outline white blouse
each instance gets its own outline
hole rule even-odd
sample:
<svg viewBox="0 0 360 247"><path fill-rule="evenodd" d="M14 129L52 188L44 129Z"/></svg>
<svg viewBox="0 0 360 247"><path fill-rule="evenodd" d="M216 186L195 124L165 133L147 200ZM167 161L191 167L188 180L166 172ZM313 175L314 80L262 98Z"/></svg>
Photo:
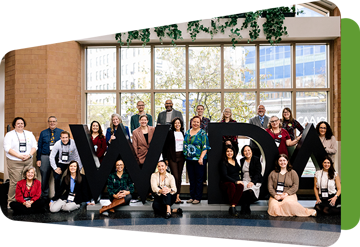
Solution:
<svg viewBox="0 0 360 247"><path fill-rule="evenodd" d="M183 151L184 136L183 136L182 132L178 132L174 131L175 143L175 150L176 152L180 152Z"/></svg>
<svg viewBox="0 0 360 247"><path fill-rule="evenodd" d="M11 149L20 154L23 154L28 155L33 147L37 150L37 142L32 132L25 130L24 129L22 134L17 133L15 130L13 130L5 134L4 141L4 149L6 153L6 157L10 159L11 160L21 161L22 160L18 158L9 154L9 150ZM24 152L20 152L19 149L19 139L21 143L22 142L26 141L26 151Z"/></svg>
<svg viewBox="0 0 360 247"><path fill-rule="evenodd" d="M336 185L335 180L336 176L338 176L338 174L336 171L333 179L329 179L328 176L328 172L326 172L322 170L318 170L317 172L316 170L315 176L317 180L317 182L316 186L319 190L319 194L321 193L321 189L322 188L328 188L328 192L329 194L333 194L337 193ZM320 186L321 184L321 188L320 188Z"/></svg>

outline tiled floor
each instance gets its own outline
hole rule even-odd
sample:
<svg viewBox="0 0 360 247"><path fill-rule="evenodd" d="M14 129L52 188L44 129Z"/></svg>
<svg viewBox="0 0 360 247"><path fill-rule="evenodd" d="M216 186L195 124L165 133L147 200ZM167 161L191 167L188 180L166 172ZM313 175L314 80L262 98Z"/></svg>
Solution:
<svg viewBox="0 0 360 247"><path fill-rule="evenodd" d="M4 215L10 219L18 221L40 222L54 224L91 227L149 232L166 233L194 236L233 239L262 241L266 242L296 244L319 246L328 246L336 242L340 235L340 216L296 217L272 217L268 215L266 211L262 209L261 203L252 208L252 214L244 216L234 217L229 215L226 209L227 205L220 205L221 209L211 211L208 209L209 205L203 201L203 206L182 204L181 207L185 210L182 216L174 214L169 220L153 213L151 209L151 203L147 202L144 206L145 209L141 211L128 210L130 208L135 208L128 206L127 210L117 211L108 215L100 215L98 211L99 205L94 206L90 208L83 207L77 211L71 212L47 213L35 215L14 215L11 209L2 208ZM197 210L202 207L207 210ZM287 238L279 238L280 235Z"/></svg>

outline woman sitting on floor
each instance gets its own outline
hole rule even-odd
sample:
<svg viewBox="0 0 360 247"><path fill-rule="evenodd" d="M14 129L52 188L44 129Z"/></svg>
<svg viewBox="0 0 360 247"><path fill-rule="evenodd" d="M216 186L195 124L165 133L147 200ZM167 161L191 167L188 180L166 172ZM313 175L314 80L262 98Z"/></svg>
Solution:
<svg viewBox="0 0 360 247"><path fill-rule="evenodd" d="M274 216L316 216L316 212L314 209L310 209L304 208L299 202L298 204L296 193L298 189L299 182L299 178L296 172L293 170L288 158L286 154L280 154L278 159L275 164L275 170L271 172L268 178L268 188L270 195L268 206L268 211L269 215Z"/></svg>
<svg viewBox="0 0 360 247"><path fill-rule="evenodd" d="M107 206L103 206L100 210L100 214L108 210L111 212L115 212L114 208L121 205L129 205L130 201L132 198L131 192L132 194L134 191L134 186L132 181L128 173L126 172L124 163L122 160L118 160L115 165L116 167L116 172L110 174L108 178L107 185L107 189L111 203L111 204Z"/></svg>
<svg viewBox="0 0 360 247"><path fill-rule="evenodd" d="M40 199L41 193L41 182L36 179L36 173L35 168L31 166L24 171L23 175L24 179L19 181L16 185L15 196L16 201L10 203L10 207L13 209L14 213L21 214L44 213L44 200Z"/></svg>
<svg viewBox="0 0 360 247"><path fill-rule="evenodd" d="M171 209L171 207L174 203L176 199L176 194L177 190L174 176L166 172L167 166L164 161L159 161L157 166L158 172L151 174L151 186L152 190L155 194L155 198L152 206L154 210L154 212L160 214L165 215L166 219L170 218L172 213L182 214L182 208L175 209Z"/></svg>

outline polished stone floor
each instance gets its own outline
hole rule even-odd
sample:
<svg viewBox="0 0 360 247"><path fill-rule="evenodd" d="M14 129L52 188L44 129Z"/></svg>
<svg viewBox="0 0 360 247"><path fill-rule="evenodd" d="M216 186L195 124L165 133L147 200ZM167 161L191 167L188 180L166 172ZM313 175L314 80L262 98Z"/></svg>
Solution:
<svg viewBox="0 0 360 247"><path fill-rule="evenodd" d="M48 213L29 215L14 215L13 210L2 207L3 214L10 219L17 221L37 222L54 224L102 228L149 232L165 233L205 237L261 241L268 242L320 246L328 246L336 242L340 235L341 227L341 216L294 217L273 217L268 215L266 211L253 211L251 215L235 217L229 215L227 211L185 211L182 216L174 214L170 219L164 219L162 216L156 215L151 211L119 211L105 215L100 215L98 211L86 210L86 206L73 212ZM285 234L286 238L282 239L278 237Z"/></svg>

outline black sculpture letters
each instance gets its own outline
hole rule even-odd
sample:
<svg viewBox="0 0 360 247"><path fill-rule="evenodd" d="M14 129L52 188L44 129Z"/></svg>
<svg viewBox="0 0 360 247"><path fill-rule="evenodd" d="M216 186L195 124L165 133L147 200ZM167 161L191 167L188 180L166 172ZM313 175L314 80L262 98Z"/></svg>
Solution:
<svg viewBox="0 0 360 247"><path fill-rule="evenodd" d="M95 166L99 161L95 154L88 128L86 125L70 125L71 130L84 168L92 195L94 199L98 198L105 186L108 177L118 157L121 156L144 204L150 185L150 179L151 175L155 170L169 129L169 125L158 125L155 130L145 162L141 170L135 156L133 148L129 140L122 130L115 133L116 138L110 145L99 169ZM267 178L269 174L273 169L275 161L279 154L276 145L270 135L260 127L251 124L243 123L209 123L209 140L211 149L208 153L208 204L214 204L223 203L224 201L219 185L220 180L219 165L221 161L222 151L222 135L237 135L246 136L258 142L264 152L265 166L263 185L261 187L260 199L264 198L268 194L267 187ZM301 139L291 158L291 163L300 178L304 169L311 154L313 154L319 164L326 153L324 148L313 125L309 124L305 129Z"/></svg>

